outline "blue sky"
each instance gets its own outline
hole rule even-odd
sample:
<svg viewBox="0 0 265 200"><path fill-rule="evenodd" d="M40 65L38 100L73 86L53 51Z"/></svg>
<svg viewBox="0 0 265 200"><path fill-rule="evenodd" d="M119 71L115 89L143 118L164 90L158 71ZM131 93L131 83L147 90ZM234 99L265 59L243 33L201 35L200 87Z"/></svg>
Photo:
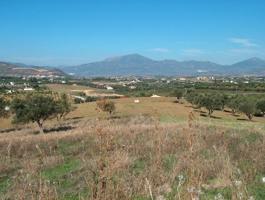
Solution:
<svg viewBox="0 0 265 200"><path fill-rule="evenodd" d="M85 63L123 54L138 53L155 59L200 60L209 60L223 64L236 62L251 57L259 57L265 59L265 0L260 0L0 0L0 60L40 65L68 65Z"/></svg>

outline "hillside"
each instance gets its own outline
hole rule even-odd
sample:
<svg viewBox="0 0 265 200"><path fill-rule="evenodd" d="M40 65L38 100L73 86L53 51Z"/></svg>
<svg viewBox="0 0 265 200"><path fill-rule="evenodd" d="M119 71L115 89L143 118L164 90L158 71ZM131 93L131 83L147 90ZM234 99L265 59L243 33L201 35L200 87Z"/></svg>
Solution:
<svg viewBox="0 0 265 200"><path fill-rule="evenodd" d="M65 76L66 74L62 71L58 69L45 67L30 66L28 65L17 63L0 62L0 76Z"/></svg>
<svg viewBox="0 0 265 200"><path fill-rule="evenodd" d="M150 75L179 76L212 75L265 75L265 61L257 58L253 58L237 63L230 65L222 65L207 61L186 61L166 60L156 61L158 60L153 60L138 54L132 54L128 55L106 59L102 61L96 62L75 66L62 67L61 69L68 73L73 73L78 76L126 76L133 75L146 76Z"/></svg>

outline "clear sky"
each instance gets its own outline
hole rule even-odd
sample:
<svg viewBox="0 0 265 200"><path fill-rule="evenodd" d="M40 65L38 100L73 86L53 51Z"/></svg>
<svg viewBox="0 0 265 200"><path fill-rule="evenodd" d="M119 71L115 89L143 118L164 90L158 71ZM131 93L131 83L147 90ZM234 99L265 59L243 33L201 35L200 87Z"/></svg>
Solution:
<svg viewBox="0 0 265 200"><path fill-rule="evenodd" d="M40 65L68 65L85 63L123 54L138 53L156 59L170 59L185 60L190 59L215 61L222 64L231 63L251 57L259 57L265 59L265 0L260 0L0 0L0 60Z"/></svg>

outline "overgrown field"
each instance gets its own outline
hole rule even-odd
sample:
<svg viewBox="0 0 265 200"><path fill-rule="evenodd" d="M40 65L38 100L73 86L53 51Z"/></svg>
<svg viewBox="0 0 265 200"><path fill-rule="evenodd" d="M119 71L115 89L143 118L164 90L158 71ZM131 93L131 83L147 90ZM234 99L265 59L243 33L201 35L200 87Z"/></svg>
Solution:
<svg viewBox="0 0 265 200"><path fill-rule="evenodd" d="M52 130L48 133L35 135L35 130L31 128L0 134L0 199L104 199L108 200L115 199L131 199L135 200L164 199L252 199L265 200L265 184L262 179L265 175L265 137L262 129L245 126L240 129L218 125L214 123L205 125L195 115L190 114L187 121L180 124L170 122L162 123L156 118L140 116L105 119L98 120L92 119L73 119L60 125L66 129L59 131Z"/></svg>

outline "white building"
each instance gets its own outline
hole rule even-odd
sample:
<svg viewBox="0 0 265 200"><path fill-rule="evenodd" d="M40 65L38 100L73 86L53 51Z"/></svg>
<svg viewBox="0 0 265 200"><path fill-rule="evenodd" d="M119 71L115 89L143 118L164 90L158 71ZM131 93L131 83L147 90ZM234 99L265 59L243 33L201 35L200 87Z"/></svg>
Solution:
<svg viewBox="0 0 265 200"><path fill-rule="evenodd" d="M110 86L106 86L106 89L108 90L112 90L114 89Z"/></svg>
<svg viewBox="0 0 265 200"><path fill-rule="evenodd" d="M34 91L34 89L32 88L27 87L23 89L25 90L23 91Z"/></svg>

